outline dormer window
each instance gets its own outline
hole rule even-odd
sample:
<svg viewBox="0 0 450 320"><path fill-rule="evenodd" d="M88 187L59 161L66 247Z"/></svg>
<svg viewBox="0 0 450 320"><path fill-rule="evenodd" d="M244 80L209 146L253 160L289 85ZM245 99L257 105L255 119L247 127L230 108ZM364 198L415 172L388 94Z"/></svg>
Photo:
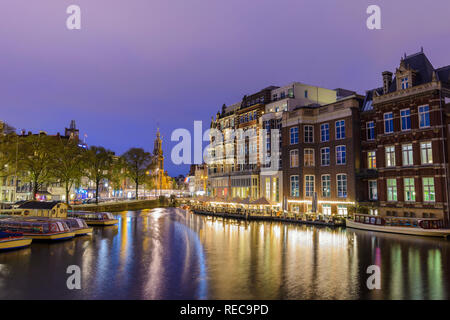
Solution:
<svg viewBox="0 0 450 320"><path fill-rule="evenodd" d="M401 79L401 87L402 89L406 89L410 86L409 85L408 77L405 77Z"/></svg>

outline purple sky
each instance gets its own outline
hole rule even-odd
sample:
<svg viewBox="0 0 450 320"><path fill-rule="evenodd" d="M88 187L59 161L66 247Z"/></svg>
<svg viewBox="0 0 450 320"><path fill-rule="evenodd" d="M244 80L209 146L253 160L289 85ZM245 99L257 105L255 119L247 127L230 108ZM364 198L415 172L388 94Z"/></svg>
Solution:
<svg viewBox="0 0 450 320"><path fill-rule="evenodd" d="M210 119L222 105L237 102L246 94L255 92L269 85L283 85L296 81L330 88L343 87L361 92L381 85L381 71L395 69L404 52L410 54L419 51L421 45L435 67L450 64L448 40L450 36L450 1L387 0L257 0L94 0L1 0L0 5L0 118L19 129L35 131L44 130L50 133L62 132L72 119L76 120L82 134L87 132L89 145L103 145L120 154L133 145L151 150L158 122L165 139L166 167L171 175L187 172L189 166L174 166L170 160L170 150L174 144L169 141L172 130L183 127L193 131L193 120L204 120L204 127L209 126ZM72 3L82 8L82 30L70 31L65 28L66 8ZM366 28L366 7L375 3L382 8L382 30L371 31Z"/></svg>

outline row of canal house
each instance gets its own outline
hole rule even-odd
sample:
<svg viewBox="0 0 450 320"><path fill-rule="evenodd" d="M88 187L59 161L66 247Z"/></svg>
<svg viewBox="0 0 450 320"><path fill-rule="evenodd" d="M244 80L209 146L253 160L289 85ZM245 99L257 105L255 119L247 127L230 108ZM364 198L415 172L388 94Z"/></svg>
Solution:
<svg viewBox="0 0 450 320"><path fill-rule="evenodd" d="M405 217L436 217L448 220L449 191L448 174L448 135L450 116L450 66L435 69L422 51L412 55L403 57L395 72L385 71L380 78L380 87L369 91L363 96L351 91L340 89L332 90L308 85L296 82L283 87L268 87L255 94L245 96L241 102L223 108L212 120L211 127L224 132L224 142L213 144L210 152L224 155L213 160L209 165L208 185L210 195L225 198L255 198L264 197L290 211L307 212L312 208L313 197L317 197L318 213L347 215L351 206L362 205L371 214ZM258 157L261 151L271 155L277 142L279 147L279 168L273 170L270 162L251 164L238 164L238 158L244 154L246 161L251 157ZM258 134L266 133L268 137L263 146L247 138L240 142L229 133L239 128L254 128ZM270 131L277 128L280 133L278 141L274 141Z"/></svg>

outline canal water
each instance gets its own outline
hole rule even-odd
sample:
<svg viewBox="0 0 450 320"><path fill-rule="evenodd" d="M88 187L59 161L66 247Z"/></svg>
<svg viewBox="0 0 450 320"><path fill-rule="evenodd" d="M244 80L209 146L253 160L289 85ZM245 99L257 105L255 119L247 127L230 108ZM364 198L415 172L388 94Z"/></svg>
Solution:
<svg viewBox="0 0 450 320"><path fill-rule="evenodd" d="M448 299L450 288L450 241L361 231L342 228L336 229L270 222L248 222L200 216L178 209L171 208L118 213L119 226L95 228L93 235L57 243L34 243L29 249L0 253L0 299L369 299ZM379 265L381 272L381 290L368 290L366 283L369 276L366 272L369 265ZM66 272L69 265L78 265L81 270L81 290L68 290L66 283L69 276Z"/></svg>

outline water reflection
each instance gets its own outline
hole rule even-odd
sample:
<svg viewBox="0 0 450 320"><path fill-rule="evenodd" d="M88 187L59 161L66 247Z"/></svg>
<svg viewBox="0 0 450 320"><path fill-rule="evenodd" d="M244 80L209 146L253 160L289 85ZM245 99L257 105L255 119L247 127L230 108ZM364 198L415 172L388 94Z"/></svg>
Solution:
<svg viewBox="0 0 450 320"><path fill-rule="evenodd" d="M34 243L29 249L0 253L0 299L40 299L44 298L65 299L301 299L447 299L449 288L449 263L450 243L442 239L430 239L351 230L322 228L266 222L247 222L199 216L176 209L156 209L137 212L123 212L116 215L120 223L116 226L93 229L95 234L60 243ZM66 287L66 268L72 264L80 265L82 272L82 290L69 291ZM380 265L382 290L368 290L366 268L373 264Z"/></svg>

